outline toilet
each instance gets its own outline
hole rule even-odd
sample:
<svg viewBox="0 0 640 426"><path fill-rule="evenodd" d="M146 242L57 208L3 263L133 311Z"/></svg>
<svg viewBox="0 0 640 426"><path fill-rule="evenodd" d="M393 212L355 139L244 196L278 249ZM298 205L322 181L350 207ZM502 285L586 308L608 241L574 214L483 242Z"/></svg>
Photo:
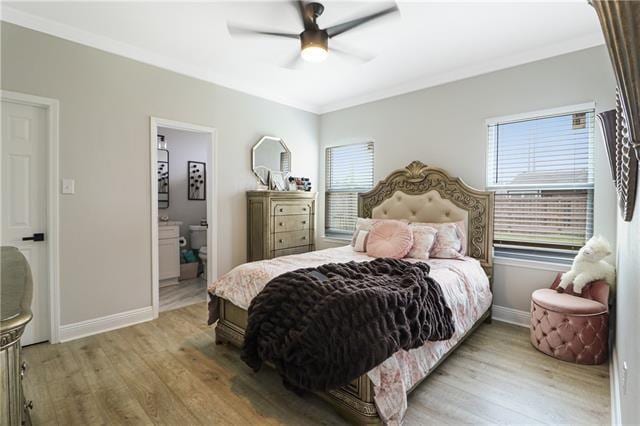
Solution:
<svg viewBox="0 0 640 426"><path fill-rule="evenodd" d="M206 245L201 247L199 251L199 258L201 259L203 266L203 277L206 282L207 278L207 247Z"/></svg>
<svg viewBox="0 0 640 426"><path fill-rule="evenodd" d="M203 270L204 268L203 276L206 281L207 277L207 245L206 247L207 239L207 226L197 225L190 225L189 228L191 245L191 249L198 250L198 254L203 264Z"/></svg>

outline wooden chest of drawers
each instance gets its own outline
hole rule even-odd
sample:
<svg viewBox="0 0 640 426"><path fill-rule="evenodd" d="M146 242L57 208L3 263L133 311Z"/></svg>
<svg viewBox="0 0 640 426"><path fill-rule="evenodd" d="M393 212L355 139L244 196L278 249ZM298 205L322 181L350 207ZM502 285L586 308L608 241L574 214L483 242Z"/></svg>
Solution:
<svg viewBox="0 0 640 426"><path fill-rule="evenodd" d="M314 250L315 246L314 236L315 232L315 214L316 194L309 192L250 191L247 194L247 261L254 261L273 258L279 256L303 253Z"/></svg>

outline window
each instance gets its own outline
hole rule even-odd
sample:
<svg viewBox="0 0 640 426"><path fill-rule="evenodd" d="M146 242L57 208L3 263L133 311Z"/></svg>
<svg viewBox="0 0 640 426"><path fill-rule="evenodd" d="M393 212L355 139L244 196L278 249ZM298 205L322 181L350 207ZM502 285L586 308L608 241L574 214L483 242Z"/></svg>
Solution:
<svg viewBox="0 0 640 426"><path fill-rule="evenodd" d="M488 120L487 187L496 192L495 201L494 243L496 247L508 249L529 247L535 249L578 250L593 233L593 163L594 111L592 105L568 108L516 118Z"/></svg>
<svg viewBox="0 0 640 426"><path fill-rule="evenodd" d="M373 186L373 142L353 144L326 148L326 162L325 235L332 236L341 236L350 235L354 230L357 217L358 199L358 193L370 190Z"/></svg>

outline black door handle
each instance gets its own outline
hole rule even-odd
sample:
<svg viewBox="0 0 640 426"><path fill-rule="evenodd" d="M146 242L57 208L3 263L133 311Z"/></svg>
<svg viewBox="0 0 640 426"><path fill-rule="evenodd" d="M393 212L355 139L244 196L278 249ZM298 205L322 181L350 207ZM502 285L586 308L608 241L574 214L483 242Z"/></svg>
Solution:
<svg viewBox="0 0 640 426"><path fill-rule="evenodd" d="M45 234L43 233L34 233L32 237L23 237L22 240L25 241L34 241L36 242L45 240Z"/></svg>

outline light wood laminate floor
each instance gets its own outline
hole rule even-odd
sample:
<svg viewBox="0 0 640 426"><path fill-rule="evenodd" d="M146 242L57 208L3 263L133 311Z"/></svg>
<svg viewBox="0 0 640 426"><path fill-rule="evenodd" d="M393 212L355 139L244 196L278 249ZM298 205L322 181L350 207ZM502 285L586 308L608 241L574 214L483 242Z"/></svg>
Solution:
<svg viewBox="0 0 640 426"><path fill-rule="evenodd" d="M203 278L199 277L194 279L181 281L177 284L163 287L160 287L159 297L160 307L160 312L163 312L179 308L197 303L206 302L207 298L206 282Z"/></svg>
<svg viewBox="0 0 640 426"><path fill-rule="evenodd" d="M345 424L327 403L312 395L299 397L284 389L278 375L268 367L255 374L240 361L237 348L214 345L213 330L206 325L206 304L200 303L163 313L157 320L58 345L40 344L25 348L24 356L30 366L25 379L26 397L35 401L32 416L35 425L156 424L184 425L199 424L286 424ZM609 382L607 366L580 366L555 360L536 351L528 342L528 329L495 322L480 327L448 360L410 395L405 425L502 423L519 424L548 423L582 424L609 423Z"/></svg>

